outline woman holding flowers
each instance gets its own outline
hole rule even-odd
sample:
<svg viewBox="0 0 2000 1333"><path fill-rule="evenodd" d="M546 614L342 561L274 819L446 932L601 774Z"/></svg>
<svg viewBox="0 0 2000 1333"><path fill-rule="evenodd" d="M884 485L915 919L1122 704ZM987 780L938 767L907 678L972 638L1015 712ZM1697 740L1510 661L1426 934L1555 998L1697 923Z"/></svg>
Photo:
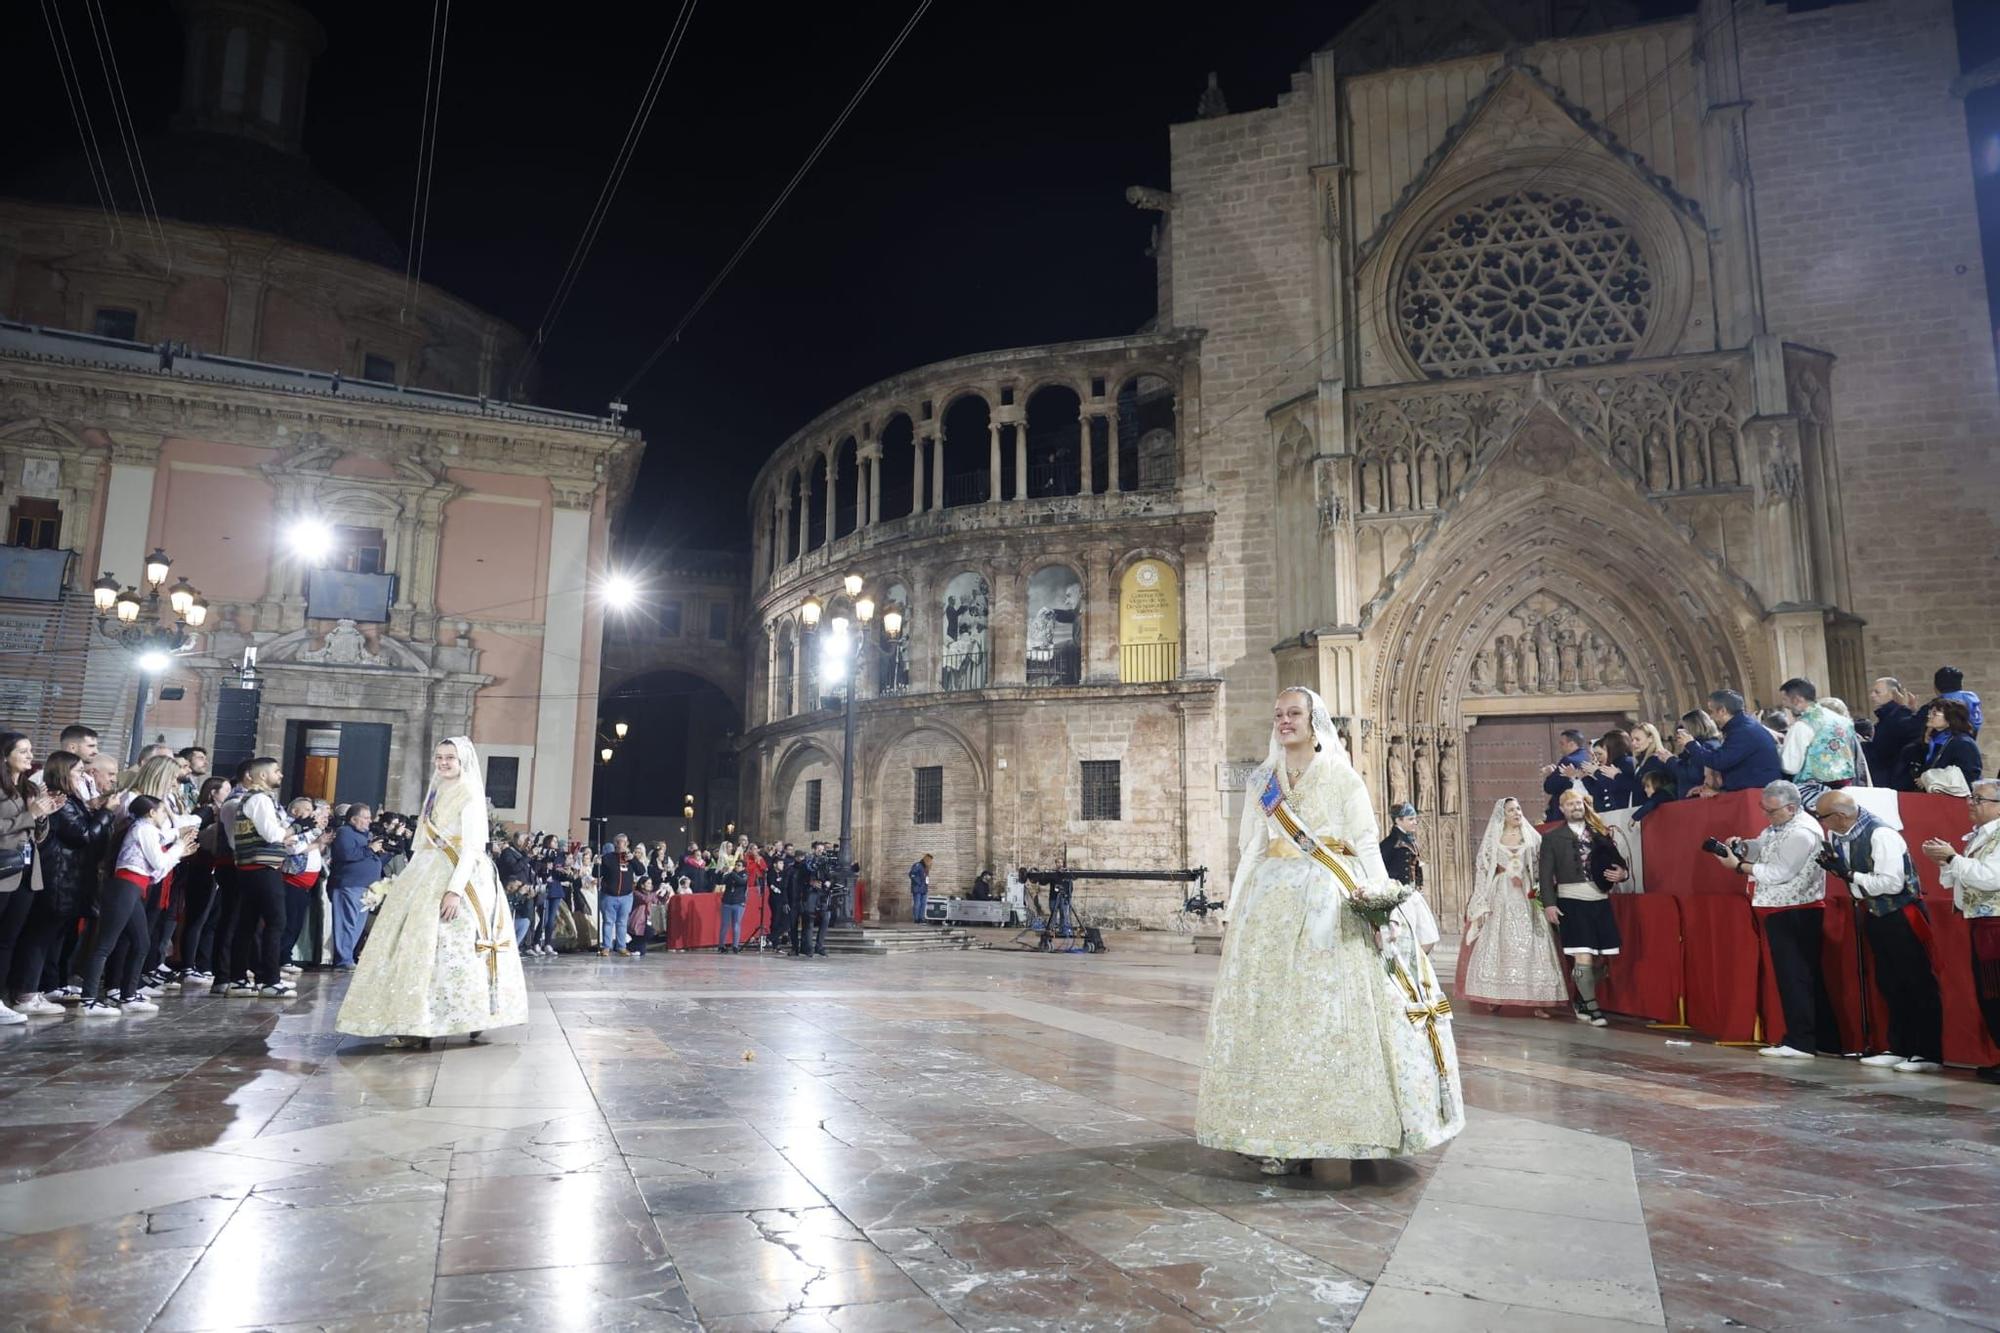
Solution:
<svg viewBox="0 0 2000 1333"><path fill-rule="evenodd" d="M1277 696L1269 757L1250 779L1221 967L1215 989L1197 1111L1197 1140L1258 1159L1266 1174L1289 1174L1314 1159L1365 1159L1413 1155L1448 1141L1464 1127L1448 1004L1422 950L1396 948L1394 910L1411 889L1389 880L1379 853L1377 823L1366 787L1352 766L1321 697L1295 686Z"/></svg>

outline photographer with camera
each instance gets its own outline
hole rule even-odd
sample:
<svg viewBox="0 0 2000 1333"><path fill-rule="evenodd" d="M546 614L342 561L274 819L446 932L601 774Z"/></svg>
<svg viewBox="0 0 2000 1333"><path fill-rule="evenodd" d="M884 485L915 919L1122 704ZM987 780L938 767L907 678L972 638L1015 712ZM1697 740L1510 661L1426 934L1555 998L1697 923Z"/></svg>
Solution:
<svg viewBox="0 0 2000 1333"><path fill-rule="evenodd" d="M1746 889L1768 944L1786 1026L1780 1040L1759 1050L1761 1056L1777 1058L1812 1058L1817 1052L1840 1053L1840 1042L1821 967L1826 872L1817 861L1825 835L1814 817L1802 809L1802 793L1794 783L1780 780L1768 784L1761 793L1761 807L1769 826L1754 839L1706 840L1702 847L1746 879Z"/></svg>
<svg viewBox="0 0 2000 1333"><path fill-rule="evenodd" d="M792 899L793 917L792 957L827 956L825 938L830 908L830 883L835 877L834 866L823 841L815 841L808 856L801 858L793 872L789 895Z"/></svg>
<svg viewBox="0 0 2000 1333"><path fill-rule="evenodd" d="M1910 1073L1936 1073L1942 1070L1942 1013L1940 991L1927 949L1930 927L1915 866L1901 835L1867 812L1846 791L1833 791L1819 798L1816 814L1832 836L1819 853L1818 865L1846 883L1853 898L1865 908L1863 930L1874 965L1875 978L1890 1011L1889 1045L1884 1051L1865 1055L1860 1063Z"/></svg>
<svg viewBox="0 0 2000 1333"><path fill-rule="evenodd" d="M797 859L788 844L778 843L769 851L766 878L768 892L769 920L765 939L761 941L762 947L777 951L788 947L793 927L793 917L791 893Z"/></svg>
<svg viewBox="0 0 2000 1333"><path fill-rule="evenodd" d="M364 893L383 877L386 841L373 832L373 812L367 804L349 805L344 823L335 834L330 848L328 893L333 917L334 967L340 970L350 970L355 966L357 949L366 914L361 904Z"/></svg>

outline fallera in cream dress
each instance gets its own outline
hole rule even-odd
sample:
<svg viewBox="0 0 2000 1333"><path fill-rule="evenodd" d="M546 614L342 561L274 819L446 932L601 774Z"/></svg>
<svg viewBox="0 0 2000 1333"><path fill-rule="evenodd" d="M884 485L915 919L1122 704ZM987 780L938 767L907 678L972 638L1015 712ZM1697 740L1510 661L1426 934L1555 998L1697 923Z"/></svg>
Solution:
<svg viewBox="0 0 2000 1333"><path fill-rule="evenodd" d="M1445 1143L1463 1128L1463 1110L1449 1018L1436 1020L1437 1045L1377 946L1373 927L1343 904L1337 880L1284 836L1257 800L1274 770L1269 763L1253 776L1246 800L1242 851L1213 1001L1197 1110L1197 1139L1204 1145L1264 1159L1383 1159L1416 1154ZM1386 883L1375 818L1363 781L1342 756L1322 752L1287 794L1292 809L1313 835L1339 839L1357 852L1341 861L1358 883ZM1397 947L1406 974L1433 1006L1443 996L1428 960L1416 947Z"/></svg>
<svg viewBox="0 0 2000 1333"><path fill-rule="evenodd" d="M514 948L514 923L487 851L488 823L481 783L473 776L438 785L420 822L410 860L404 871L380 886L384 896L336 1021L336 1030L350 1035L435 1037L489 1030L528 1022L527 996L520 958ZM449 923L439 920L440 905L450 891L461 895L460 910Z"/></svg>

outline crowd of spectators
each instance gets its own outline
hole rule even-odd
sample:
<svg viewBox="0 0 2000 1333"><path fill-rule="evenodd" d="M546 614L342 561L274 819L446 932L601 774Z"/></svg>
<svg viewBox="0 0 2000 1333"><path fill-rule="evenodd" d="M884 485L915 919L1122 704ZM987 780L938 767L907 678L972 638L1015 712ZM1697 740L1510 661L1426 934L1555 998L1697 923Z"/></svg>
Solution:
<svg viewBox="0 0 2000 1333"><path fill-rule="evenodd" d="M1564 731L1562 752L1543 771L1547 822L1560 818L1559 801L1565 792L1579 788L1599 814L1632 807L1640 820L1667 801L1711 797L1723 792L1760 789L1781 778L1831 789L1865 785L1966 796L1983 774L1983 760L1977 740L1982 721L1979 695L1964 688L1962 671L1944 666L1934 674L1932 697L1922 702L1893 677L1878 678L1870 687L1871 716L1856 717L1841 699L1820 696L1812 681L1794 677L1780 686L1780 705L1755 713L1737 691L1721 688L1666 729L1634 720L1593 740L1578 730Z"/></svg>

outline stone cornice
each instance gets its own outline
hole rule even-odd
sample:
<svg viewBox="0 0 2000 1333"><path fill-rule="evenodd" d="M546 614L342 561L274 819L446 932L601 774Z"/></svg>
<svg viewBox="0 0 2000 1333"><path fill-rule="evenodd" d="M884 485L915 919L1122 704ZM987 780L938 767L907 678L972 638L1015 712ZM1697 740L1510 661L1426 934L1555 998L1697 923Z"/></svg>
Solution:
<svg viewBox="0 0 2000 1333"><path fill-rule="evenodd" d="M600 482L633 466L643 444L638 432L435 409L415 401L406 404L293 392L264 386L195 380L125 368L81 365L0 353L0 414L18 407L21 415L81 418L135 444L142 435L187 436L258 448L284 448L311 434L338 440L343 451L394 457L422 454L438 465Z"/></svg>

